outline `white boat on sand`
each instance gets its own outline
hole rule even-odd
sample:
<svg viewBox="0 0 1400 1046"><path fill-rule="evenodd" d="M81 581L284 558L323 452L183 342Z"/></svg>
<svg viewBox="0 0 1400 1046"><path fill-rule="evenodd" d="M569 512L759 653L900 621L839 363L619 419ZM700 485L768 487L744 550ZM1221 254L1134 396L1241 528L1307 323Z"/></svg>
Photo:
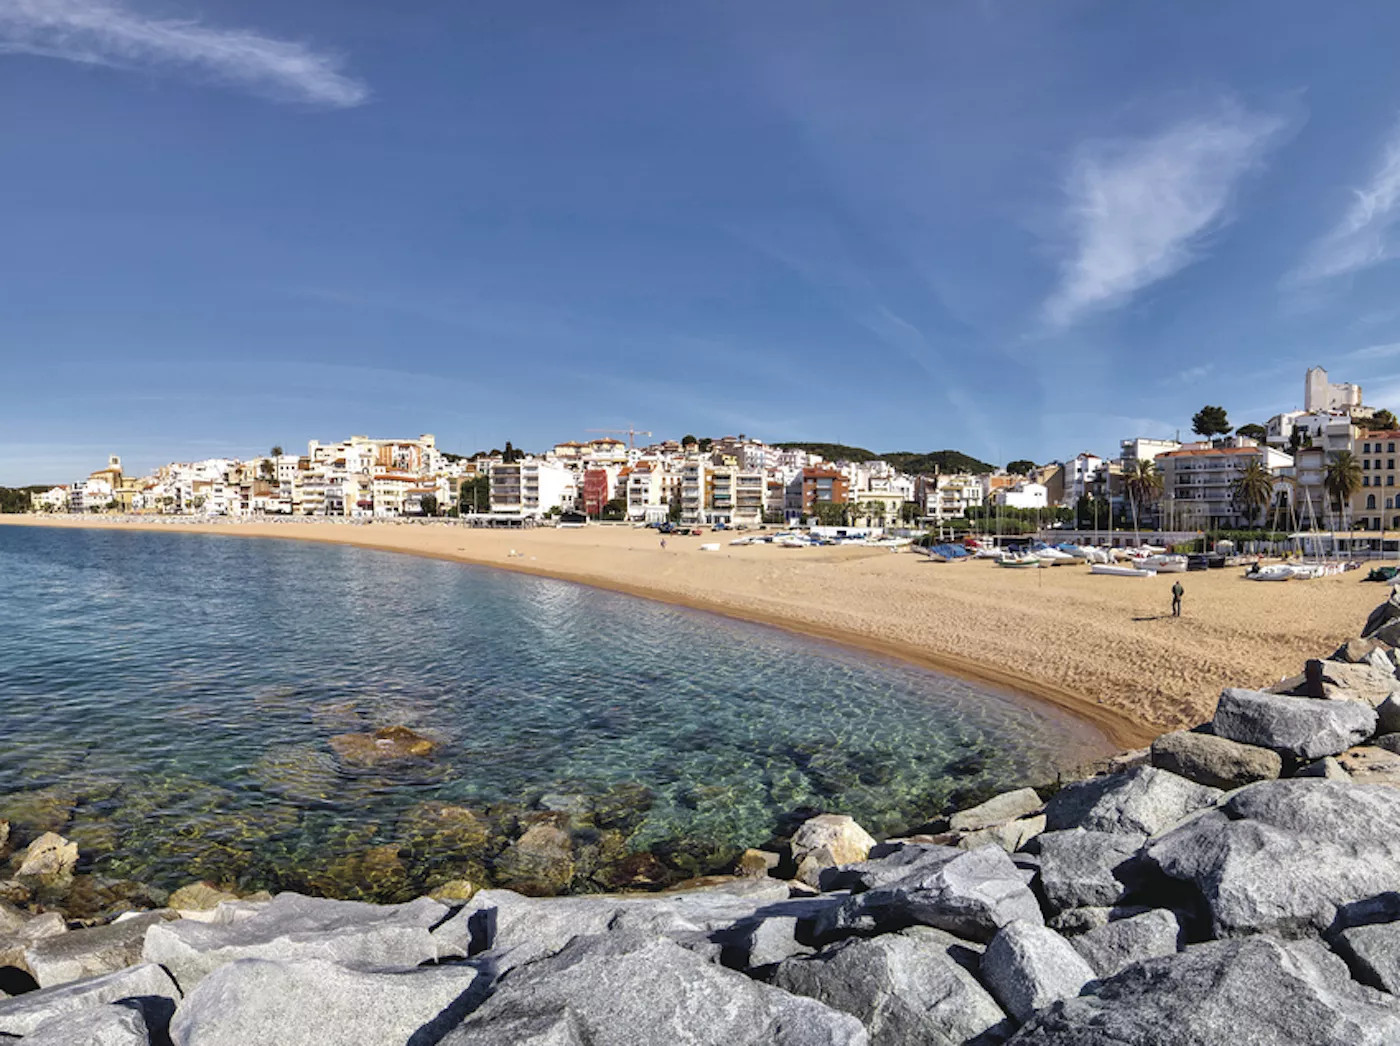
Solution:
<svg viewBox="0 0 1400 1046"><path fill-rule="evenodd" d="M1248 572L1243 576L1247 579L1258 581L1287 581L1293 579L1297 575L1294 567L1286 564L1271 564Z"/></svg>
<svg viewBox="0 0 1400 1046"><path fill-rule="evenodd" d="M1128 577L1152 577L1156 575L1156 571L1148 568L1124 565L1108 564L1095 564L1090 565L1090 573L1109 576Z"/></svg>
<svg viewBox="0 0 1400 1046"><path fill-rule="evenodd" d="M1186 572L1188 567L1187 557L1181 555L1159 554L1140 558L1136 564L1142 568L1153 569L1159 572L1179 573Z"/></svg>

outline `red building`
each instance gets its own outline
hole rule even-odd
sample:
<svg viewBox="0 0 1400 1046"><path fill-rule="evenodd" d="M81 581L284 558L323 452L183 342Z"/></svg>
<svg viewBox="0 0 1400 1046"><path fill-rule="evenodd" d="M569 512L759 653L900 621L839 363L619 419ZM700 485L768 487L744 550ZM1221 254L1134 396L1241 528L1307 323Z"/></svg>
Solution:
<svg viewBox="0 0 1400 1046"><path fill-rule="evenodd" d="M588 517L600 517L610 497L610 484L608 472L603 469L588 469L584 472L583 493L583 510Z"/></svg>

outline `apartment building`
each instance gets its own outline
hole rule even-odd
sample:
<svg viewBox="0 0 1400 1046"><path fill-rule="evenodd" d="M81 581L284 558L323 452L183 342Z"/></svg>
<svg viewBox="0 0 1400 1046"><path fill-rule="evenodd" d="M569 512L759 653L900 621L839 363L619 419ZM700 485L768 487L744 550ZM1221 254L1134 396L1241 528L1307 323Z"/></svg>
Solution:
<svg viewBox="0 0 1400 1046"><path fill-rule="evenodd" d="M1234 496L1234 481L1251 462L1260 462L1271 472L1277 474L1294 464L1290 455L1239 437L1213 445L1195 444L1157 456L1156 462L1163 475L1163 513L1171 525L1197 529L1241 527L1257 522L1246 518Z"/></svg>
<svg viewBox="0 0 1400 1046"><path fill-rule="evenodd" d="M1400 529L1400 489L1397 485L1397 447L1400 443L1400 431L1363 431L1356 432L1351 453L1360 461L1362 469L1362 485L1352 497L1350 506L1352 525L1360 530Z"/></svg>
<svg viewBox="0 0 1400 1046"><path fill-rule="evenodd" d="M629 520L650 523L665 522L669 517L670 507L669 488L666 469L658 461L641 461L627 474L625 489L627 501L627 516Z"/></svg>
<svg viewBox="0 0 1400 1046"><path fill-rule="evenodd" d="M843 503L849 500L850 485L847 476L838 469L830 466L810 466L803 469L801 474L802 490L802 508L804 515L810 516L818 502Z"/></svg>
<svg viewBox="0 0 1400 1046"><path fill-rule="evenodd" d="M555 509L573 508L577 487L575 472L560 463L538 458L527 458L517 462L492 465L489 473L492 515L540 519Z"/></svg>
<svg viewBox="0 0 1400 1046"><path fill-rule="evenodd" d="M697 525L706 521L707 507L709 503L709 468L705 462L697 458L692 458L685 461L679 470L680 488L681 523Z"/></svg>
<svg viewBox="0 0 1400 1046"><path fill-rule="evenodd" d="M980 477L964 473L936 475L925 481L923 490L924 494L923 509L924 516L939 522L954 518L965 518L968 508L984 504L983 484Z"/></svg>

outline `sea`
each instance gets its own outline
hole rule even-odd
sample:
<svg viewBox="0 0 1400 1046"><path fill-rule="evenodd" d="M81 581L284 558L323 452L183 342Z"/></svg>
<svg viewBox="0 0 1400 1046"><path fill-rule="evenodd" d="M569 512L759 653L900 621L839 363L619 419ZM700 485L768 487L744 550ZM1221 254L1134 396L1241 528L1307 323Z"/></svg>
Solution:
<svg viewBox="0 0 1400 1046"><path fill-rule="evenodd" d="M167 890L200 879L241 891L297 889L333 896L395 901L457 879L553 893L658 886L727 869L744 848L772 846L814 812L847 812L878 837L918 828L951 808L1011 786L1045 783L1108 747L1096 731L1026 698L777 629L570 583L408 555L314 542L172 532L0 526L0 809L16 845L53 830L79 844L81 874L106 887L132 882ZM342 740L398 726L426 740L426 753L365 763Z"/></svg>

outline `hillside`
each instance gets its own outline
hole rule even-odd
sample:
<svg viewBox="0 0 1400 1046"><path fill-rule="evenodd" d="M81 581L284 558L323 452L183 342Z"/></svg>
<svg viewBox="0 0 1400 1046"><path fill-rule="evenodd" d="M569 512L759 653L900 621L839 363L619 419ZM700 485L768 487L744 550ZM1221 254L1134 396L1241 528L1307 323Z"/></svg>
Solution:
<svg viewBox="0 0 1400 1046"><path fill-rule="evenodd" d="M18 488L0 487L0 513L13 513L28 512L30 508L30 494L51 489L47 486L38 485Z"/></svg>
<svg viewBox="0 0 1400 1046"><path fill-rule="evenodd" d="M791 441L774 444L782 449L799 449L819 454L828 460L837 461L865 462L875 460L884 460L904 472L914 473L938 471L942 473L963 472L981 473L995 471L995 466L955 450L948 449L923 453L905 451L878 453L862 448L833 443Z"/></svg>

